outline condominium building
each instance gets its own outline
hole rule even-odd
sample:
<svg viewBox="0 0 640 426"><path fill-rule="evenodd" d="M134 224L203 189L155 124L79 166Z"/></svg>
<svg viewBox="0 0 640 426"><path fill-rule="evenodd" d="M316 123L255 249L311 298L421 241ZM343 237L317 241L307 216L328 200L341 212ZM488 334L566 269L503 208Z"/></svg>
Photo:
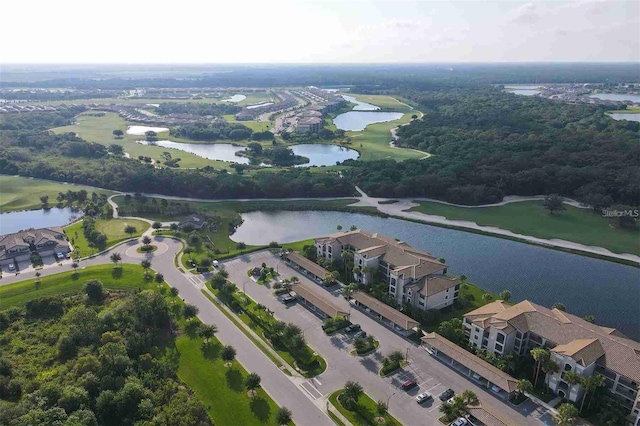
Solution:
<svg viewBox="0 0 640 426"><path fill-rule="evenodd" d="M464 315L463 327L472 347L486 350L489 354L502 355L511 354L522 356L534 347L543 347L549 350L551 359L559 365L559 371L548 375L548 383L551 390L560 397L573 401L578 401L583 397L585 390L581 384L572 384L567 381L565 376L567 372L574 371L581 377L587 377L597 373L604 376L607 388L614 397L618 399L636 420L640 418L640 398L639 394L640 372L640 343L633 341L615 329L599 326L557 309L549 309L526 300L515 305L511 305L499 300L481 307Z"/></svg>
<svg viewBox="0 0 640 426"><path fill-rule="evenodd" d="M38 253L41 256L49 256L59 252L66 253L70 251L65 235L60 227L50 227L52 228L32 229L2 236L0 236L0 265L5 266L17 262L25 261L29 260L32 252Z"/></svg>
<svg viewBox="0 0 640 426"><path fill-rule="evenodd" d="M341 261L343 252L353 252L354 267L353 278L357 283L369 285L374 281L375 273L389 285L389 293L399 305L406 303L421 310L440 309L453 304L459 295L460 283L457 278L446 276L447 266L428 253L413 248L407 243L376 233L370 233L360 230L339 233L316 239L315 245L318 258Z"/></svg>

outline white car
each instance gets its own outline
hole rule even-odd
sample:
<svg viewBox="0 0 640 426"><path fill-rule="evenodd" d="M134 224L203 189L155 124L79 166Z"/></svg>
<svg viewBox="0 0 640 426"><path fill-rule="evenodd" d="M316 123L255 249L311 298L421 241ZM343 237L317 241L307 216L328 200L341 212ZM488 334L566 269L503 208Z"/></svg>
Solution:
<svg viewBox="0 0 640 426"><path fill-rule="evenodd" d="M429 392L426 392L419 394L416 398L417 403L420 404L432 398L432 396Z"/></svg>
<svg viewBox="0 0 640 426"><path fill-rule="evenodd" d="M468 423L466 419L464 418L459 418L452 423L451 422L451 426L463 426L468 425Z"/></svg>
<svg viewBox="0 0 640 426"><path fill-rule="evenodd" d="M14 271L15 269L15 265L12 263L11 262L8 266L9 271Z"/></svg>

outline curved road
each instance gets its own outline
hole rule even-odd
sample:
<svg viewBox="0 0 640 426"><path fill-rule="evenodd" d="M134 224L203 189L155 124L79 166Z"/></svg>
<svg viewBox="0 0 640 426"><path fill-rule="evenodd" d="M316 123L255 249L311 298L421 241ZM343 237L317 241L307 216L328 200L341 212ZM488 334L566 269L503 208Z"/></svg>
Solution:
<svg viewBox="0 0 640 426"><path fill-rule="evenodd" d="M236 348L238 361L249 371L258 373L262 379L262 386L279 405L289 407L293 413L293 420L297 425L314 426L333 426L334 424L326 414L304 394L293 378L287 376L262 352L220 311L201 293L204 283L203 277L188 273L182 273L174 265L174 258L182 246L181 242L168 237L154 236L154 244L159 247L155 253L143 254L137 253L135 249L139 246L138 239L131 240L93 257L80 261L80 268L111 263L110 256L115 252L120 254L124 263L139 264L144 257L150 259L155 270L163 274L167 283L179 290L179 296L186 302L199 307L198 317L206 324L215 324L219 327L216 336L223 344L231 344ZM35 277L35 271L4 277L0 281L0 285L5 285ZM60 267L52 267L39 270L46 285L46 276L57 273L71 270L70 262ZM78 270L82 278L82 269Z"/></svg>

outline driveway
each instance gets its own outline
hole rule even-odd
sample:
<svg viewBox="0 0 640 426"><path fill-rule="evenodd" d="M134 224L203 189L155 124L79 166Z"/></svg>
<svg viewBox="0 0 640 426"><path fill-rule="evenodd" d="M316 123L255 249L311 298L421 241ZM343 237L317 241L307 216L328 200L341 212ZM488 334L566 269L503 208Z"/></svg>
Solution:
<svg viewBox="0 0 640 426"><path fill-rule="evenodd" d="M273 310L279 320L295 323L302 328L308 344L325 358L328 365L327 370L315 379L307 381L308 386L313 386L316 399L324 400L334 391L341 388L347 380L357 381L374 400L390 400L389 411L405 425L438 424L440 402L436 395L450 387L458 394L467 389L476 392L483 405L501 412L518 425L540 425L539 415L531 415L536 410L531 406L527 413L516 409L509 403L496 398L492 393L476 384L431 356L423 348L416 346L349 304L342 296L339 288L326 289L286 265L283 260L267 251L250 253L223 263L229 274L229 279L246 292L251 298ZM322 320L300 304L284 305L273 294L272 285L259 285L246 275L248 269L264 263L277 269L281 279L297 276L300 281L319 294L332 298L333 302L350 312L352 322L361 324L363 330L381 342L377 351L365 357L352 356L349 352L352 348L352 338L340 331L329 337L321 330ZM399 350L408 354L409 364L403 370L383 379L378 374L382 357L394 350ZM425 390L435 395L435 400L418 406L414 397ZM409 392L401 391L402 382L413 377L420 385Z"/></svg>

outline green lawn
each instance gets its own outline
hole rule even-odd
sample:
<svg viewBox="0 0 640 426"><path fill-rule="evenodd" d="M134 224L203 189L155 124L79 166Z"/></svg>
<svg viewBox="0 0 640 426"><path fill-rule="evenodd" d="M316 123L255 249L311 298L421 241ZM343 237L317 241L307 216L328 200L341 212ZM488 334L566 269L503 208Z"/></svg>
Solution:
<svg viewBox="0 0 640 426"><path fill-rule="evenodd" d="M377 410L376 412L377 403L374 401L365 393L361 394L354 410L348 410L342 405L340 395L344 391L341 389L330 395L329 400L332 405L339 410L342 415L354 426L372 426L379 425L375 419L378 415ZM395 425L399 426L402 424L390 414L387 413L384 417L384 421L383 425Z"/></svg>
<svg viewBox="0 0 640 426"><path fill-rule="evenodd" d="M185 168L203 167L209 165L219 169L223 168L228 169L230 163L210 160L179 150L165 148L157 146L149 146L136 143L136 141L143 140L143 136L130 135L126 134L127 125L135 125L135 123L129 123L114 113L107 113L102 117L79 115L76 120L77 124L51 129L56 133L74 132L87 141L94 142L107 146L115 143L123 146L125 151L133 158L140 156L148 156L160 162L165 161L162 157L162 152L169 152L173 158L181 158L180 167ZM122 130L125 134L122 139L115 139L112 132L117 129ZM169 139L169 132L158 133L158 139Z"/></svg>
<svg viewBox="0 0 640 426"><path fill-rule="evenodd" d="M359 101L369 103L380 107L386 109L392 109L396 111L402 112L406 112L411 110L411 108L394 97L386 95L379 95L357 94L347 93L348 96L353 96Z"/></svg>
<svg viewBox="0 0 640 426"><path fill-rule="evenodd" d="M268 121L263 122L261 121L236 121L234 114L223 115L223 117L227 122L234 123L238 123L250 128L255 132L267 130L272 127L273 123Z"/></svg>
<svg viewBox="0 0 640 426"><path fill-rule="evenodd" d="M567 240L587 245L603 247L617 253L625 253L640 254L640 229L630 231L618 228L613 220L604 218L590 210L567 206L566 210L552 215L545 210L541 201L513 203L497 207L461 208L433 202L420 202L420 206L411 210L429 214L442 216L452 219L472 221L482 225L495 226L518 233L546 239L554 238Z"/></svg>
<svg viewBox="0 0 640 426"><path fill-rule="evenodd" d="M89 195L93 192L100 194L113 195L111 191L85 186L59 183L55 182L23 177L15 176L0 175L0 213L22 210L35 209L41 208L40 196L49 196L49 205L53 207L57 204L56 196L61 192L65 193L69 190L75 191L86 190Z"/></svg>
<svg viewBox="0 0 640 426"><path fill-rule="evenodd" d="M41 281L38 285L33 279L7 285L0 286L0 310L13 306L22 306L30 300L43 297L59 296L82 291L85 282L92 279L100 280L106 289L122 290L127 289L145 289L156 285L143 280L143 268L138 265L121 264L121 267L115 268L111 265L92 266L85 269L78 269L76 274L67 272L41 277Z"/></svg>
<svg viewBox="0 0 640 426"><path fill-rule="evenodd" d="M107 242L105 248L113 246L113 245L130 238L130 236L124 232L124 228L129 225L135 226L137 232L133 234L133 237L139 237L149 228L149 224L143 221L134 219L98 219L96 222L96 229L107 236ZM69 226L64 228L64 231L74 248L74 253L81 257L85 257L100 250L90 247L85 237L82 226L82 220Z"/></svg>
<svg viewBox="0 0 640 426"><path fill-rule="evenodd" d="M275 417L278 407L263 389L259 388L256 395L253 399L249 397L243 383L247 373L241 365L234 361L231 367L226 367L218 355L222 346L217 339L213 338L209 346L203 348L201 339L193 339L187 336L181 336L176 341L176 346L180 355L178 373L179 378L189 386L208 409L208 413L214 424L221 425L272 425L276 426Z"/></svg>

